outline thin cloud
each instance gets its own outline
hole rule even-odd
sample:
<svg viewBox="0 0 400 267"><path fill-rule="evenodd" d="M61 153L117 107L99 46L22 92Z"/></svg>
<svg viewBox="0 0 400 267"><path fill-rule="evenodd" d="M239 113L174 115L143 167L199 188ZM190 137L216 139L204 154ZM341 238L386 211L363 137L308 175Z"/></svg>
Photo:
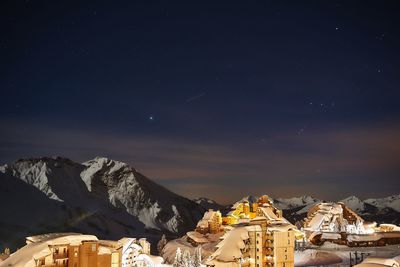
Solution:
<svg viewBox="0 0 400 267"><path fill-rule="evenodd" d="M380 187L379 194L394 194L399 185L400 161L400 128L392 125L383 125L373 128L361 127L345 130L316 132L299 137L288 133L280 133L279 139L267 138L262 145L237 141L223 141L216 143L195 142L188 139L167 138L133 135L115 135L88 130L49 128L36 125L3 122L4 128L0 135L0 158L3 163L11 162L19 158L58 155L65 156L77 161L84 161L97 156L105 156L127 162L144 174L178 193L189 197L196 196L207 196L222 202L232 201L248 194L269 194L282 197L307 194L326 199L342 197L349 191L360 196L375 196L375 187Z"/></svg>

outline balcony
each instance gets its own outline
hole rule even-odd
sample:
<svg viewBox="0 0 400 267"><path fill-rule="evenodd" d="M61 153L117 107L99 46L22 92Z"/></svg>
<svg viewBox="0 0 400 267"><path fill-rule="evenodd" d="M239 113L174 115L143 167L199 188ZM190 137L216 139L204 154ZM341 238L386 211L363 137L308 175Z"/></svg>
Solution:
<svg viewBox="0 0 400 267"><path fill-rule="evenodd" d="M268 256L273 256L274 255L274 251L271 249L266 249L265 251L265 255Z"/></svg>
<svg viewBox="0 0 400 267"><path fill-rule="evenodd" d="M59 253L54 253L53 256L54 259L66 259L68 258L68 254L66 251L65 253L63 252Z"/></svg>
<svg viewBox="0 0 400 267"><path fill-rule="evenodd" d="M273 264L274 262L274 257L270 256L267 256L264 258L266 263L269 264Z"/></svg>

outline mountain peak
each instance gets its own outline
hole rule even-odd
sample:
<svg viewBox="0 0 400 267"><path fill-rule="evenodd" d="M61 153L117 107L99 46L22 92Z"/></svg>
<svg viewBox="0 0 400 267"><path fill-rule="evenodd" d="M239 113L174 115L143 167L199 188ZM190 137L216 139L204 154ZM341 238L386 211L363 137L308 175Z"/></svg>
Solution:
<svg viewBox="0 0 400 267"><path fill-rule="evenodd" d="M0 174L4 174L11 179L22 181L31 186L35 187L40 193L44 193L48 198L61 202L69 208L78 208L88 213L104 211L107 217L116 210L125 216L132 216L148 228L176 233L182 232L192 228L201 216L201 210L198 204L178 195L155 183L125 163L104 157L97 157L83 163L77 163L63 157L42 157L40 158L22 159L12 164L4 165L0 170Z"/></svg>
<svg viewBox="0 0 400 267"><path fill-rule="evenodd" d="M105 157L98 156L93 159L87 161L83 163L82 164L86 166L93 165L104 166L116 166L117 168L126 167L130 168L131 170L136 171L135 169L130 166L126 163L119 161L115 160Z"/></svg>

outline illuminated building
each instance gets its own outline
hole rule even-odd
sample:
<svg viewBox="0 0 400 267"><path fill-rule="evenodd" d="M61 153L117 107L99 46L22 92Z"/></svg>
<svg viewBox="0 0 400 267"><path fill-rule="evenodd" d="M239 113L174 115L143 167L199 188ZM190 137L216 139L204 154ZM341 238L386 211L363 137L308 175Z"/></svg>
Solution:
<svg viewBox="0 0 400 267"><path fill-rule="evenodd" d="M135 265L138 266L146 266L149 264L141 264L145 258L141 256L150 254L150 243L144 238L139 239L138 241L134 238L123 238L117 241L98 240L96 236L88 235L73 234L56 238L46 242L48 247L33 255L34 266L39 267L126 267ZM41 241L41 236L27 237L27 245Z"/></svg>
<svg viewBox="0 0 400 267"><path fill-rule="evenodd" d="M221 241L217 246L217 250L212 254L206 262L206 265L210 267L231 267L238 266L261 267L273 266L286 267L294 267L294 249L296 237L302 237L302 234L290 223L286 219L282 217L282 212L272 205L272 201L266 196L262 196L257 202L251 205L247 201L242 202L235 206L232 212L226 217L230 218L224 222L231 220L231 224L225 227L226 232Z"/></svg>
<svg viewBox="0 0 400 267"><path fill-rule="evenodd" d="M211 209L207 211L206 211L203 217L198 223L196 227L196 231L202 234L211 233L217 233L221 231L222 229L222 216L220 212L221 211L215 211Z"/></svg>
<svg viewBox="0 0 400 267"><path fill-rule="evenodd" d="M308 212L307 217L304 221L303 231L304 231L309 241L316 245L320 245L327 241L343 245L354 246L379 246L389 244L400 244L400 227L388 224L383 224L379 226L374 222L366 222L352 210L342 203L320 203L311 208Z"/></svg>

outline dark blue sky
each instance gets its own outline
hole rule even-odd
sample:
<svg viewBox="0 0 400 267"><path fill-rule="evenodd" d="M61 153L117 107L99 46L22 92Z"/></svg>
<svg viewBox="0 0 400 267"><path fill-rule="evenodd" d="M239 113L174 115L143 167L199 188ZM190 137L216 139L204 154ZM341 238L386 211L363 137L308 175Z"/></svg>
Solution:
<svg viewBox="0 0 400 267"><path fill-rule="evenodd" d="M400 185L400 22L398 1L217 1L206 2L148 1L2 1L0 8L0 98L0 162L5 163L24 157L59 155L82 161L101 155L128 162L146 175L173 190L188 197L207 196L227 203L246 194L269 194L282 197L306 194L333 200L353 193L362 197L374 197L397 193Z"/></svg>

